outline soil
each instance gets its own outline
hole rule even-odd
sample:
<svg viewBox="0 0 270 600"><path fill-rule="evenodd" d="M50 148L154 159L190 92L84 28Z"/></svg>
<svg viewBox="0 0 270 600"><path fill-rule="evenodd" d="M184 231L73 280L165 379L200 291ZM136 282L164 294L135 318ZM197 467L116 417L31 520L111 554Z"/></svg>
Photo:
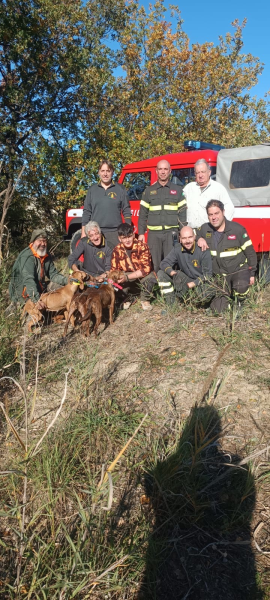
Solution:
<svg viewBox="0 0 270 600"><path fill-rule="evenodd" d="M254 453L254 469L259 476L267 470L268 479L257 478L256 496L249 525L255 568L264 584L265 598L270 598L269 555L270 529L269 525L270 507L269 463L270 415L270 310L270 286L258 295L257 305L247 307L236 321L223 317L208 316L204 310L180 305L177 310L167 309L162 303L156 302L151 312L144 312L138 302L126 311L119 311L113 326L101 326L98 338L85 338L77 331L69 333L66 342L62 341L63 324L54 324L43 328L40 334L27 336L26 346L28 390L31 394L35 385L35 367L37 351L42 367L38 375L38 388L33 424L33 436L44 430L58 406L63 393L65 373L70 366L67 395L63 416L85 401L81 392L82 376L84 385L87 378L87 388L106 382L112 387L120 384L125 393L127 408L131 406L140 412L149 414L153 427L161 429L172 420L184 424L193 406L204 399L218 410L226 435L221 443L222 453L242 459ZM215 547L204 556L204 561L194 560L189 564L196 576L185 581L185 565L181 558L188 549L183 544L174 547L156 590L156 598L220 599L218 585L214 591L206 576L201 575L215 559L221 558L216 578L226 584L226 570L228 557L223 548ZM2 450L4 459L8 449L16 443L10 433L6 439L6 426L2 431ZM245 567L240 560L237 568L237 555L230 554L234 566L233 578ZM228 584L227 598L244 599L243 592L233 595ZM11 415L15 401L9 397L8 408ZM80 364L89 366L88 370L80 372ZM204 536L199 546L208 545ZM198 584L204 582L203 592ZM239 543L244 540L239 532ZM63 361L59 366L59 356Z"/></svg>

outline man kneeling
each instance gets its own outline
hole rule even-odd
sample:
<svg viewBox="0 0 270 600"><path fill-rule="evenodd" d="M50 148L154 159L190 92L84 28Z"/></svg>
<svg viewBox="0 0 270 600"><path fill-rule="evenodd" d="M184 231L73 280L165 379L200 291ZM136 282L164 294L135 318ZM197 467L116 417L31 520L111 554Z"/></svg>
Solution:
<svg viewBox="0 0 270 600"><path fill-rule="evenodd" d="M211 255L209 250L202 251L195 243L195 235L191 227L185 226L180 231L179 239L180 243L176 244L172 250L163 260L160 265L160 270L158 272L158 277L161 294L166 303L173 303L177 297L181 298L192 288L198 288L200 301L204 302L211 299L211 290L207 281L212 277L212 262Z"/></svg>
<svg viewBox="0 0 270 600"><path fill-rule="evenodd" d="M156 276L152 270L152 260L149 248L147 244L136 239L133 229L133 226L123 222L118 228L118 233L119 243L114 249L112 253L111 264L111 269L122 271L123 275L117 282L123 286L125 292L137 295L140 290L140 297L143 310L151 310L150 297L154 286L157 282ZM129 308L132 302L125 302L124 308Z"/></svg>
<svg viewBox="0 0 270 600"><path fill-rule="evenodd" d="M101 282L105 279L110 269L110 264L112 249L113 247L111 243L107 241L101 231L99 224L95 221L91 221L84 226L86 236L82 238L68 259L69 268L73 270L82 267L85 272L97 278ZM79 259L80 255L83 255L83 266Z"/></svg>

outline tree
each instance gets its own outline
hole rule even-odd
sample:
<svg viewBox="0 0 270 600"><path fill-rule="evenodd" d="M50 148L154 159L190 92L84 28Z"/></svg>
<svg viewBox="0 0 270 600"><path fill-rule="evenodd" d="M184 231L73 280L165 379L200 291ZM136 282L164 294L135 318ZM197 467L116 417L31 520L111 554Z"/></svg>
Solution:
<svg viewBox="0 0 270 600"><path fill-rule="evenodd" d="M128 11L123 0L117 0L112 7L110 1L91 0L86 4L80 0L7 0L3 0L0 6L0 155L2 162L2 190L12 184L23 163L27 165L24 178L17 195L31 191L31 198L35 197L33 186L33 174L41 165L50 146L54 155L58 152L58 158L63 168L65 164L66 150L71 139L76 139L77 146L82 137L82 121L95 118L97 108L102 100L107 81L111 78L111 69L116 65L114 52L105 42L105 38L114 35L115 28L124 26L126 16ZM61 187L51 172L50 187ZM86 91L88 95L87 110L86 116L84 100Z"/></svg>
<svg viewBox="0 0 270 600"><path fill-rule="evenodd" d="M179 151L185 138L202 139L230 146L236 146L256 143L269 134L269 104L263 100L258 101L250 96L250 89L256 84L263 67L259 60L251 55L242 53L243 41L242 37L245 20L241 26L236 20L232 25L234 33L229 33L215 46L211 43L189 45L189 41L182 29L182 23L178 9L173 10L178 19L176 31L172 32L170 24L164 20L163 14L164 10L163 3L158 1L148 15L143 7L134 13L133 19L130 19L122 36L123 66L127 76L119 79L121 104L118 111L125 117L121 123L123 129L133 141L132 146L127 142L128 152L138 159L138 154L142 158L155 154Z"/></svg>

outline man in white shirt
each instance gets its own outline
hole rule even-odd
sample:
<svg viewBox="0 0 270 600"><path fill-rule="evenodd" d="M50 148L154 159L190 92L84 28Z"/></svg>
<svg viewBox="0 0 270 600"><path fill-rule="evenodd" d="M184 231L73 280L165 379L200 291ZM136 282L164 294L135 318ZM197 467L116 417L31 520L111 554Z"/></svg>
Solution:
<svg viewBox="0 0 270 600"><path fill-rule="evenodd" d="M199 159L194 166L196 182L191 182L184 187L183 192L187 202L187 219L188 225L195 229L202 226L208 220L206 209L207 201L214 200L220 200L224 205L225 215L228 220L232 220L234 212L234 206L224 186L221 184L211 179L211 171L210 167L205 159Z"/></svg>

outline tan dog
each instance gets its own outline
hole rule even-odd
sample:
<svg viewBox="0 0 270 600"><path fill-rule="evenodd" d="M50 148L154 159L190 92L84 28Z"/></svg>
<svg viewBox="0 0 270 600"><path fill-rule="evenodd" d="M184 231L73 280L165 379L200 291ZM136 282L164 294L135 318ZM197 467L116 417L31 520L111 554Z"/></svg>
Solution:
<svg viewBox="0 0 270 600"><path fill-rule="evenodd" d="M32 332L31 331L32 326L36 325L42 321L44 317L43 316L42 312L37 308L35 303L30 299L28 299L25 304L22 311L22 316L24 317L28 314L30 318L27 328L28 328L28 332Z"/></svg>
<svg viewBox="0 0 270 600"><path fill-rule="evenodd" d="M67 318L71 302L75 294L79 290L84 290L84 282L90 277L83 271L78 271L73 272L69 277L68 284L54 291L45 293L40 296L40 300L44 304L47 311L54 312L64 311L65 317Z"/></svg>
<svg viewBox="0 0 270 600"><path fill-rule="evenodd" d="M32 300L28 299L23 308L23 316L27 314L31 317L31 319L28 324L28 331L30 332L32 327L43 320L44 316L42 310L53 312L65 311L65 316L67 316L71 300L77 291L84 289L84 281L88 279L89 276L83 271L74 271L69 277L69 281L67 285L60 288L54 291L45 293L40 296L40 300L45 304L45 309L40 310ZM60 314L61 319L64 317Z"/></svg>

